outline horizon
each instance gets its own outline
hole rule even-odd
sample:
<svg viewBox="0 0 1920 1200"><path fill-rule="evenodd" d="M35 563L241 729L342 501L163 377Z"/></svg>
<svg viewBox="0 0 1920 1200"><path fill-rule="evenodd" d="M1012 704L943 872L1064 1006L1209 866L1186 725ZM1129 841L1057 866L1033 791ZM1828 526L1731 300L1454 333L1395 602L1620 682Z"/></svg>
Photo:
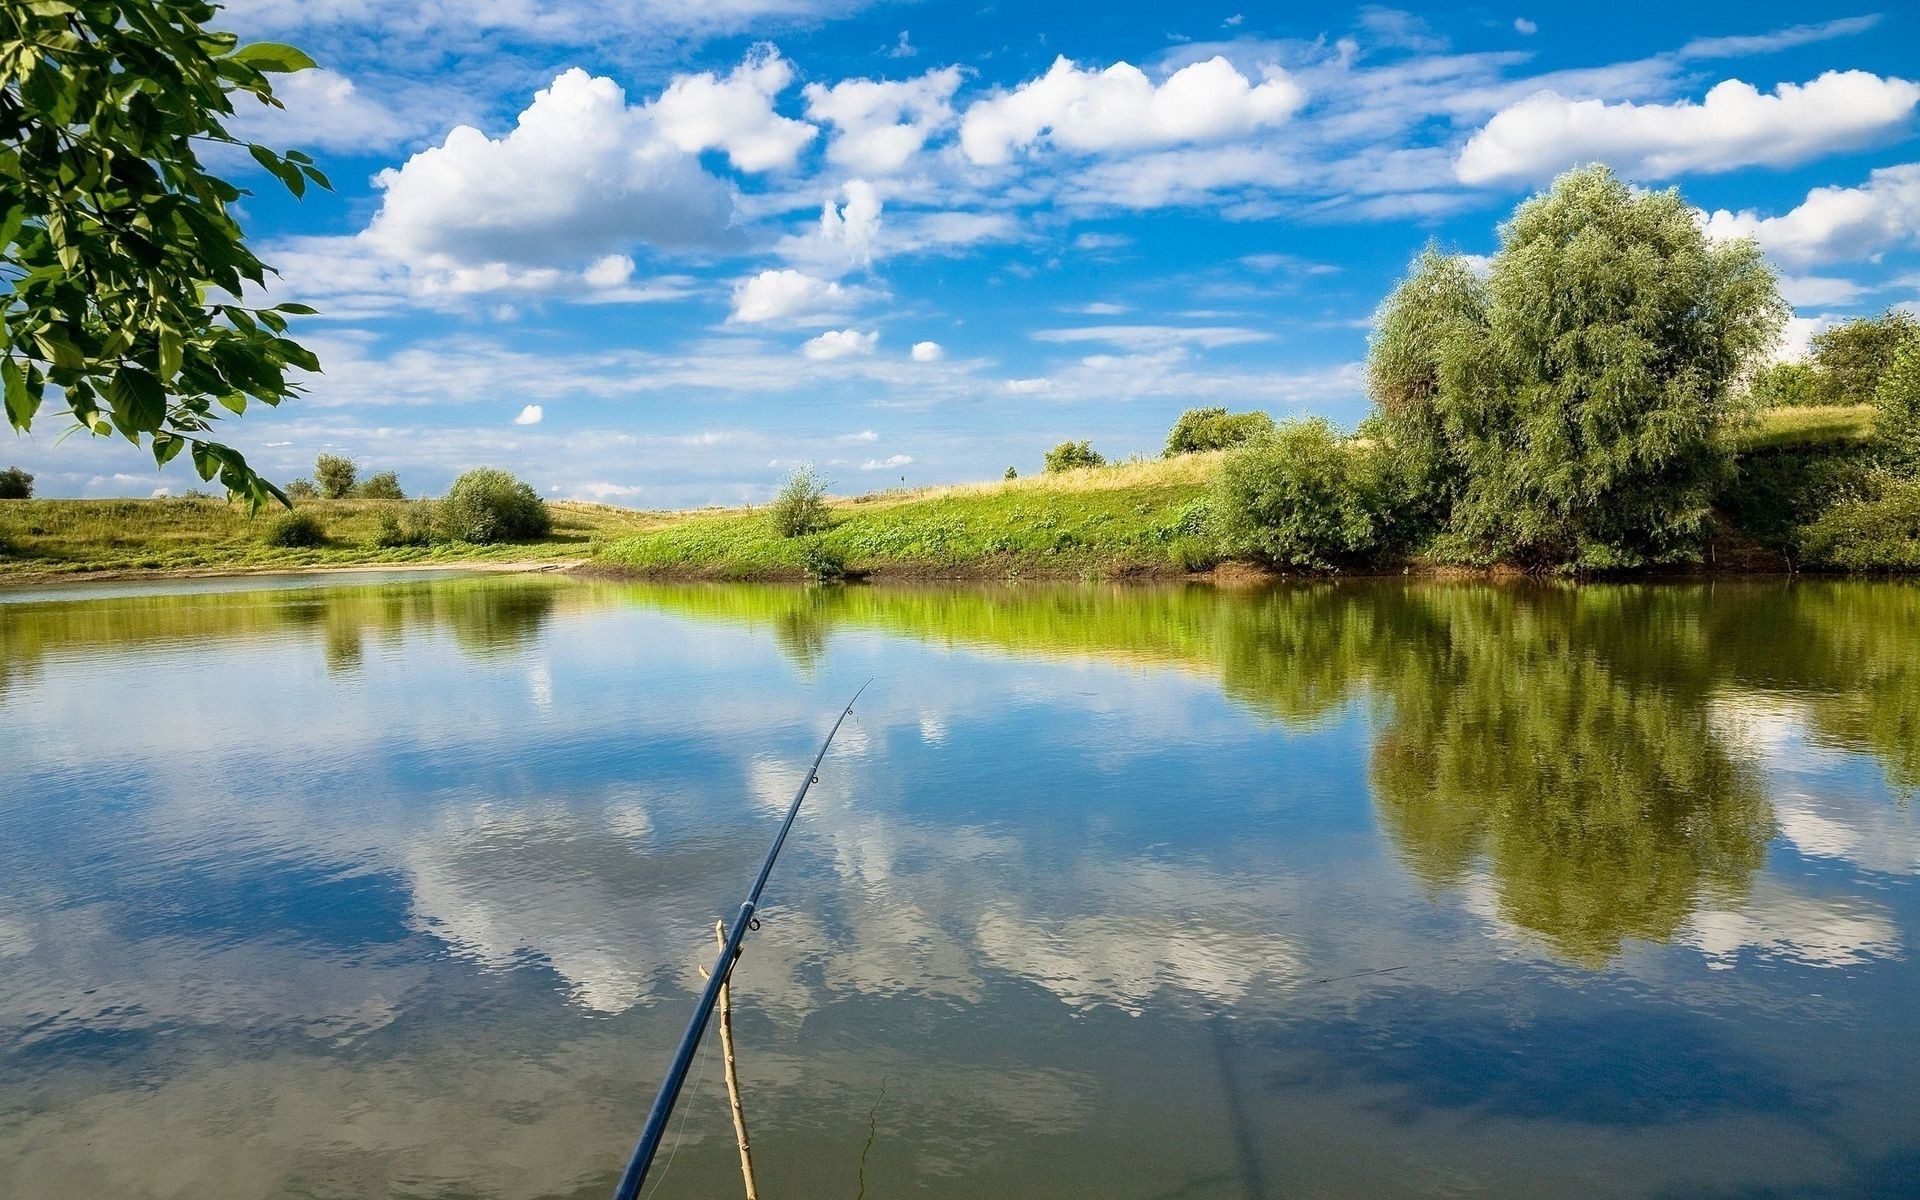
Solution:
<svg viewBox="0 0 1920 1200"><path fill-rule="evenodd" d="M1795 315L1784 354L1827 323L1920 303L1920 162L1914 146L1920 13L1698 4L1652 28L1621 28L1600 13L1357 7L1330 21L1262 17L1231 5L1176 21L1135 5L1088 17L1067 6L1025 6L1015 20L990 7L747 0L720 13L670 2L612 15L575 3L401 12L362 2L233 4L214 24L308 50L320 67L281 81L286 112L246 112L233 129L277 148L311 151L338 189L292 201L247 160L214 159L215 168L256 193L240 204L252 244L282 275L270 294L320 308L296 328L326 368L303 397L226 422L220 431L276 481L306 474L323 451L398 473L409 494L435 494L468 466L504 466L548 496L656 510L763 502L794 465L812 461L843 495L1033 474L1047 446L1086 438L1111 459L1156 452L1179 411L1205 405L1324 417L1349 430L1366 410L1363 370L1369 317L1424 243L1487 257L1511 208L1567 167L1600 160L1640 187L1679 187L1714 234L1755 236L1779 269ZM203 486L183 461L157 472L145 448L47 431L18 438L3 462L33 472L41 496L142 496Z"/></svg>

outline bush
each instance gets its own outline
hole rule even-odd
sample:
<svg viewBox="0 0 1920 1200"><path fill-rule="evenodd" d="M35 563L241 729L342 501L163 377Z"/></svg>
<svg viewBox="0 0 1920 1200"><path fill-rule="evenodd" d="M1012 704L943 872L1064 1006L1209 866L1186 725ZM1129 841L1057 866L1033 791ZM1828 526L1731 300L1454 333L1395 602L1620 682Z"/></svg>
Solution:
<svg viewBox="0 0 1920 1200"><path fill-rule="evenodd" d="M1819 396L1816 404L1841 405L1873 402L1887 373L1901 353L1920 341L1920 320L1903 310L1891 309L1879 317L1854 319L1822 330L1810 340L1809 358Z"/></svg>
<svg viewBox="0 0 1920 1200"><path fill-rule="evenodd" d="M1920 339L1913 339L1904 346L1881 377L1875 396L1876 409L1875 432L1882 455L1893 470L1904 475L1920 474Z"/></svg>
<svg viewBox="0 0 1920 1200"><path fill-rule="evenodd" d="M1920 571L1920 479L1888 480L1874 497L1840 501L1802 531L1801 540L1807 565L1856 571Z"/></svg>
<svg viewBox="0 0 1920 1200"><path fill-rule="evenodd" d="M1179 418L1168 434L1164 456L1170 458L1189 453L1228 449L1244 444L1261 435L1272 432L1275 426L1270 414L1259 411L1233 414L1223 407L1188 409Z"/></svg>
<svg viewBox="0 0 1920 1200"><path fill-rule="evenodd" d="M282 548L309 548L324 545L327 540L325 527L318 517L310 513L296 511L282 515L269 524L263 539L267 545Z"/></svg>
<svg viewBox="0 0 1920 1200"><path fill-rule="evenodd" d="M304 500L310 500L319 498L319 491L312 481L303 477L294 479L285 486L283 490L288 499L297 501Z"/></svg>
<svg viewBox="0 0 1920 1200"><path fill-rule="evenodd" d="M343 499L353 495L357 476L358 465L350 458L321 453L316 460L314 477L323 496L328 499Z"/></svg>
<svg viewBox="0 0 1920 1200"><path fill-rule="evenodd" d="M416 504L406 508L406 518L403 523L399 509L384 508L379 515L375 543L379 548L424 547L432 544L433 538L432 512L430 506Z"/></svg>
<svg viewBox="0 0 1920 1200"><path fill-rule="evenodd" d="M32 495L34 476L18 467L10 467L0 471L0 499L29 499Z"/></svg>
<svg viewBox="0 0 1920 1200"><path fill-rule="evenodd" d="M440 503L437 523L442 533L455 540L475 544L534 539L546 535L551 529L551 515L545 502L526 484L505 471L492 468L476 468L457 477Z"/></svg>
<svg viewBox="0 0 1920 1200"><path fill-rule="evenodd" d="M1816 369L1808 362L1781 362L1772 364L1756 373L1749 387L1749 397L1757 409L1821 406L1823 392L1821 379Z"/></svg>
<svg viewBox="0 0 1920 1200"><path fill-rule="evenodd" d="M383 471L370 476L355 487L354 493L358 498L378 500L404 500L405 496L398 482L396 473L391 471Z"/></svg>
<svg viewBox="0 0 1920 1200"><path fill-rule="evenodd" d="M1359 558L1378 548L1380 526L1377 473L1370 451L1343 441L1322 417L1283 422L1272 432L1230 453L1216 481L1212 505L1224 548L1278 565L1328 569Z"/></svg>
<svg viewBox="0 0 1920 1200"><path fill-rule="evenodd" d="M1205 539L1182 534L1168 544L1169 559L1180 569L1189 572L1206 571L1217 565L1220 557L1214 545Z"/></svg>
<svg viewBox="0 0 1920 1200"><path fill-rule="evenodd" d="M810 538L800 546L801 565L807 579L813 582L832 582L842 580L846 574L845 558L832 548L826 546L816 538Z"/></svg>
<svg viewBox="0 0 1920 1200"><path fill-rule="evenodd" d="M803 537L827 528L831 513L826 502L827 485L810 464L804 464L793 471L781 488L770 508L770 516L776 535L786 538Z"/></svg>
<svg viewBox="0 0 1920 1200"><path fill-rule="evenodd" d="M1092 449L1089 441L1083 440L1078 442L1064 441L1045 453L1044 468L1046 473L1057 473L1069 470L1105 466L1106 460L1102 455Z"/></svg>
<svg viewBox="0 0 1920 1200"><path fill-rule="evenodd" d="M1017 469L1013 466L1009 466L1005 472L1003 478L1009 481L1017 479L1018 475Z"/></svg>

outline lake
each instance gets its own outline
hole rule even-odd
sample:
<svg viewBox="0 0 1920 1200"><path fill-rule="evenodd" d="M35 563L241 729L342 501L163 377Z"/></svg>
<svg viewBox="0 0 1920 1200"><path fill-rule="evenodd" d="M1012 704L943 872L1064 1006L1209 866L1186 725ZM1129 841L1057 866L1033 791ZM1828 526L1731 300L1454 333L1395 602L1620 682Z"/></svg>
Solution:
<svg viewBox="0 0 1920 1200"><path fill-rule="evenodd" d="M626 584L549 576L396 576L94 585L0 595L0 1195L11 1197L601 1197L610 1193L710 960L713 919L733 914L817 743L855 687L874 679L821 770L735 976L740 1067L763 1195L780 1200L870 1197L1872 1197L1920 1195L1920 893L1920 586L1770 581L1587 587L1363 582L1221 591L1203 587L802 588ZM711 1036L653 1178L667 1199L741 1194L716 1045Z"/></svg>

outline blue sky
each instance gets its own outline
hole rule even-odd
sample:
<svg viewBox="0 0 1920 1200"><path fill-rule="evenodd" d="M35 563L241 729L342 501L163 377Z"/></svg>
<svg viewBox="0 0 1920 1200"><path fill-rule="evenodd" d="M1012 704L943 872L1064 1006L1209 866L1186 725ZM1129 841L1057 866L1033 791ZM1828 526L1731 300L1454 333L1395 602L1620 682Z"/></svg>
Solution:
<svg viewBox="0 0 1920 1200"><path fill-rule="evenodd" d="M507 466L549 495L659 508L760 499L799 461L815 461L842 492L1031 472L1053 442L1085 437L1110 456L1155 452L1179 411L1203 403L1322 415L1349 427L1366 412L1362 375L1368 316L1424 241L1484 256L1515 203L1571 164L1603 160L1639 183L1680 187L1715 236L1755 235L1780 267L1797 314L1785 353L1823 323L1920 299L1920 25L1920 12L1757 3L1665 6L1659 20L1601 6L1313 9L1219 5L860 3L856 0L681 0L589 4L566 0L247 0L222 17L238 33L306 47L322 68L284 81L285 112L247 111L237 129L270 144L314 152L338 190L295 203L243 159L220 164L257 193L244 206L248 231L281 276L272 293L323 310L298 328L326 368L304 399L226 423L225 433L276 479L307 473L317 452L347 453L427 494L475 464ZM157 474L144 450L42 430L7 449L49 495L144 495L198 484L182 463Z"/></svg>

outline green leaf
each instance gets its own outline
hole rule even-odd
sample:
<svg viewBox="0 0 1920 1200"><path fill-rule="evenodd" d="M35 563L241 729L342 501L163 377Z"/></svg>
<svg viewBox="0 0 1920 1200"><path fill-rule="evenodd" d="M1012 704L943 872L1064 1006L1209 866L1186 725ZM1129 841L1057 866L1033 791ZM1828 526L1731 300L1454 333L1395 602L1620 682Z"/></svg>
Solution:
<svg viewBox="0 0 1920 1200"><path fill-rule="evenodd" d="M0 379L4 379L5 408L10 422L18 431L27 429L39 405L39 399L29 392L24 372L12 358L0 359Z"/></svg>
<svg viewBox="0 0 1920 1200"><path fill-rule="evenodd" d="M229 56L232 60L240 62L264 72L295 72L316 67L315 61L303 52L294 47L279 43L259 42L240 47Z"/></svg>
<svg viewBox="0 0 1920 1200"><path fill-rule="evenodd" d="M177 330L163 327L158 336L158 360L159 374L163 380L170 380L179 373L183 359L183 340Z"/></svg>
<svg viewBox="0 0 1920 1200"><path fill-rule="evenodd" d="M116 415L130 431L150 432L159 430L166 416L166 392L159 378L145 368L124 365L114 376L109 388L108 397Z"/></svg>
<svg viewBox="0 0 1920 1200"><path fill-rule="evenodd" d="M187 444L184 438L171 434L161 433L155 435L152 446L156 464L163 467L176 457Z"/></svg>

